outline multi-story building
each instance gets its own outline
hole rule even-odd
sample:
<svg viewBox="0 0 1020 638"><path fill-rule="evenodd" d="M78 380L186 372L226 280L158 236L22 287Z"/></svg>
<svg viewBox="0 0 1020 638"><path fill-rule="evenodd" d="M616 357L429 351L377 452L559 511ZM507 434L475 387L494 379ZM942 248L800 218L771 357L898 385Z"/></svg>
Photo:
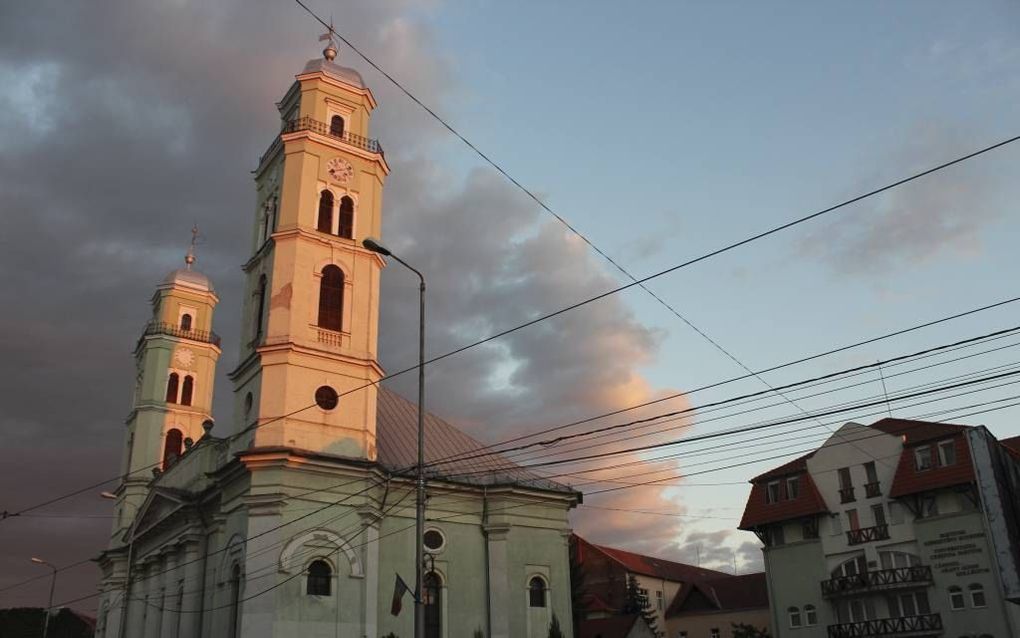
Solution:
<svg viewBox="0 0 1020 638"><path fill-rule="evenodd" d="M775 636L783 637L861 638L871 636L1020 637L1020 561L1018 557L1020 458L1016 438L999 442L984 428L888 418L868 426L848 422L815 451L755 477L740 527L754 532L762 541Z"/></svg>
<svg viewBox="0 0 1020 638"><path fill-rule="evenodd" d="M614 617L625 613L628 580L633 577L648 600L655 617L656 631L671 637L676 633L667 633L669 625L667 610L675 603L679 606L686 601L691 592L690 586L695 583L714 582L735 577L726 573L591 543L575 534L571 539L572 559L577 566L572 577L579 580L571 585L580 593L575 611L583 621ZM682 600L677 604L677 597L682 594ZM722 623L728 629L729 623Z"/></svg>

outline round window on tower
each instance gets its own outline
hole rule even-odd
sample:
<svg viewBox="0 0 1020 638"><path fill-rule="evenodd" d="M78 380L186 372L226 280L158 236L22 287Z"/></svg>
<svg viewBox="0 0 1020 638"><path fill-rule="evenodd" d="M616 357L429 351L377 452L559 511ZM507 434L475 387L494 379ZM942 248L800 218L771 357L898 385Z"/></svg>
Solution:
<svg viewBox="0 0 1020 638"><path fill-rule="evenodd" d="M315 402L321 409L329 411L335 409L338 404L339 396L335 389L329 386L320 386L315 393Z"/></svg>
<svg viewBox="0 0 1020 638"><path fill-rule="evenodd" d="M437 529L428 529L423 536L423 543L425 548L429 551L435 553L440 552L445 546L445 538L441 532Z"/></svg>

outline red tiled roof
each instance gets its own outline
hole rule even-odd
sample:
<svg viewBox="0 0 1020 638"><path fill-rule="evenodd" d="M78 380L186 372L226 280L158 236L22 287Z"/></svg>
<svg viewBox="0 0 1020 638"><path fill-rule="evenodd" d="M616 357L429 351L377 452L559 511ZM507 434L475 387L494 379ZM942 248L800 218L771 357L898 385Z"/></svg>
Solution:
<svg viewBox="0 0 1020 638"><path fill-rule="evenodd" d="M738 529L750 530L761 525L805 517L828 512L827 507L810 475L806 470L806 464L809 454L754 478L751 491ZM786 498L786 484L781 482L781 499L774 503L766 503L767 483L772 479L792 475L800 476L800 488L798 496L792 499Z"/></svg>
<svg viewBox="0 0 1020 638"><path fill-rule="evenodd" d="M907 442L900 457L889 494L890 497L895 498L942 488L969 483L976 480L968 442L966 437L962 435L963 430L961 426L957 426L958 430L942 432L941 436L930 436L918 437L912 440L908 434ZM915 450L922 444L943 440L948 437L955 443L955 463L947 466L939 466L935 445L930 445L930 452L936 462L929 470L917 471L915 460Z"/></svg>
<svg viewBox="0 0 1020 638"><path fill-rule="evenodd" d="M579 624L579 638L626 638L635 624L639 620L639 616L632 615L628 616L612 616L607 618L582 620Z"/></svg>
<svg viewBox="0 0 1020 638"><path fill-rule="evenodd" d="M972 426L939 423L893 418L885 418L873 423L870 427L877 429L888 434L904 437L904 445L920 444L926 441L948 437L966 430Z"/></svg>
<svg viewBox="0 0 1020 638"><path fill-rule="evenodd" d="M690 565L635 553L615 548L607 547L588 543L589 546L602 553L622 566L629 572L659 578L676 582L683 582L725 576L725 573Z"/></svg>
<svg viewBox="0 0 1020 638"><path fill-rule="evenodd" d="M667 609L666 616L693 615L709 610L716 611L728 611L769 608L769 604L765 572L755 573L697 582L688 582L679 590ZM709 608L697 603L690 595L695 591L702 593L700 600L708 601Z"/></svg>
<svg viewBox="0 0 1020 638"><path fill-rule="evenodd" d="M1020 460L1020 436L1018 436L1000 440L1000 442L1006 449L1008 453L1016 459Z"/></svg>

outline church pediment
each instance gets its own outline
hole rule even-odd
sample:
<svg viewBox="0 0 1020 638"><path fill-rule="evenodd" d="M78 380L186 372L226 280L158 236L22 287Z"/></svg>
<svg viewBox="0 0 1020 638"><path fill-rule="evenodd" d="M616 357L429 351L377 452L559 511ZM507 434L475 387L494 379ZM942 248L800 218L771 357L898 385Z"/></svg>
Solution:
<svg viewBox="0 0 1020 638"><path fill-rule="evenodd" d="M134 523L128 533L128 538L134 540L190 504L190 500L186 493L164 488L155 488L149 494L139 511Z"/></svg>

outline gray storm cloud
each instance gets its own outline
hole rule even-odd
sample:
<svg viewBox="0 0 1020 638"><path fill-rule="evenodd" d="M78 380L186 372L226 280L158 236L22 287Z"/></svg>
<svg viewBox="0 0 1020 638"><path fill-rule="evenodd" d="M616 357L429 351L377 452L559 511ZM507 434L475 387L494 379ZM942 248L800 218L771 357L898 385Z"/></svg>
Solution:
<svg viewBox="0 0 1020 638"><path fill-rule="evenodd" d="M235 364L242 263L250 240L254 193L249 171L278 128L274 104L297 68L317 53L317 26L295 6L282 2L126 3L3 3L0 12L0 185L0 272L0 352L0 432L4 438L0 482L4 487L0 509L13 510L117 474L133 372L132 347L148 314L147 302L160 276L180 264L193 222L203 230L198 266L215 281L221 298L215 326L225 339L215 408L218 420L229 423L229 386L223 374ZM363 69L381 104L372 126L387 148L393 171L385 193L385 240L430 276L430 353L434 355L614 286L602 265L495 174L479 168L459 176L429 163L429 150L442 143L442 129L345 50L342 61ZM484 440L497 440L529 429L604 412L654 395L637 370L654 358L661 335L642 326L621 299L613 298L433 366L429 373L430 407ZM422 7L409 3L353 3L336 23L421 97L441 110L462 90L426 27L407 16ZM94 555L107 544L108 519L26 517L0 522L0 587L37 575L26 559L39 553L60 566ZM390 267L383 280L381 357L390 370L415 361L414 282ZM96 570L87 566L61 575L57 601L94 592ZM91 491L46 511L103 516L109 508ZM0 607L41 602L45 581L0 594ZM675 537L676 521L665 519L644 527L645 533L664 539ZM617 529L607 516L604 531Z"/></svg>

